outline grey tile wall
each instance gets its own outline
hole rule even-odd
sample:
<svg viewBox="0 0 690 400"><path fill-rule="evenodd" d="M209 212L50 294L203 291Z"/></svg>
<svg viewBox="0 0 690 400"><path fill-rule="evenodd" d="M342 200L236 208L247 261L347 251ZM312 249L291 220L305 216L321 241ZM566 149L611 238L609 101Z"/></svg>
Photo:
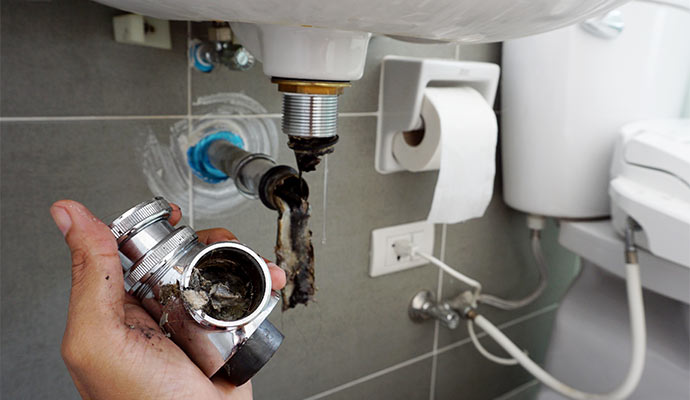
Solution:
<svg viewBox="0 0 690 400"><path fill-rule="evenodd" d="M122 12L84 0L57 0L50 2L7 0L0 10L0 202L1 376L1 394L8 398L74 398L78 397L60 357L59 346L64 328L70 282L69 255L47 211L52 202L64 197L80 200L105 219L152 195L145 182L137 157L145 136L152 132L165 142L171 125L188 112L187 91L193 98L220 92L244 92L259 101L271 113L280 113L280 96L258 67L244 74L219 68L211 74L188 73L186 55L187 23L172 22L173 51L117 44L112 39L110 18ZM256 398L296 399L305 398L347 399L351 398L424 399L435 393L437 398L491 399L530 380L523 370L490 365L468 343L464 329L439 331L438 347L434 347L435 325L410 323L406 313L409 298L421 288L437 290L438 271L429 265L376 279L368 278L369 237L371 229L425 219L437 173L378 175L373 167L380 58L390 54L500 61L499 45L464 46L411 44L376 36L371 43L365 73L342 97L341 112L365 112L370 116L342 115L340 122L341 143L329 159L327 225L327 241L322 243L324 168L307 176L311 189L318 292L315 303L284 313L276 310L270 318L287 336L275 359L253 380ZM441 254L439 225L435 253L456 267L481 279L489 292L514 297L528 292L535 279L523 215L507 208L500 199L500 184L486 217L448 227L445 254ZM574 271L573 257L557 245L553 224L544 233L545 250L551 265L551 287L536 304L516 312L486 311L496 323L509 323L508 334L539 358L543 356L554 313L553 309ZM196 227L226 226L263 255L272 254L277 216L257 203L240 214L220 220L194 220ZM445 276L443 294L456 295L462 288ZM291 153L281 143L280 162L293 163ZM193 32L203 32L201 24L192 23Z"/></svg>
<svg viewBox="0 0 690 400"><path fill-rule="evenodd" d="M432 359L426 359L424 360L402 368L392 373L385 374L379 377L339 391L323 398L329 400L365 399L375 397L390 399L425 400L429 398L431 367Z"/></svg>
<svg viewBox="0 0 690 400"><path fill-rule="evenodd" d="M2 226L0 232L1 315L2 333L0 340L1 352L2 396L9 399L59 399L77 398L77 393L60 357L60 344L65 324L71 277L69 253L48 212L51 203L64 197L78 199L90 207L95 214L106 218L151 196L145 181L130 177L142 175L140 167L132 162L134 146L148 130L166 131L159 122L108 122L4 123L0 124L0 166L1 176L0 197Z"/></svg>
<svg viewBox="0 0 690 400"><path fill-rule="evenodd" d="M7 0L2 3L2 18L0 52L2 56L2 70L0 76L2 83L2 99L0 110L2 116L139 115L172 114L186 114L186 24L182 22L171 22L172 51L120 44L112 39L112 16L125 13L90 1L76 0L38 1Z"/></svg>
<svg viewBox="0 0 690 400"><path fill-rule="evenodd" d="M494 400L532 400L536 399L541 389L541 385L536 380L532 380L516 388L510 392L504 394Z"/></svg>

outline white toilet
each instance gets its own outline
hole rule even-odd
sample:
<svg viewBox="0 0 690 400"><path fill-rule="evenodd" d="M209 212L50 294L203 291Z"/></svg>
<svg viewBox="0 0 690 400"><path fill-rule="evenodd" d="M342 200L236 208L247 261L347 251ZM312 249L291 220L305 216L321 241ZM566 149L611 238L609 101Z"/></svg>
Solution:
<svg viewBox="0 0 690 400"><path fill-rule="evenodd" d="M683 110L690 108L690 0L635 1L603 16L569 28L504 43L503 53L502 114L502 149L505 202L522 212L559 218L559 242L581 257L582 270L560 305L545 368L563 382L584 391L604 393L617 386L627 372L631 354L621 229L628 216L643 226L638 243L647 323L647 356L642 380L630 399L690 399L690 124ZM563 399L561 395L543 388L539 399Z"/></svg>

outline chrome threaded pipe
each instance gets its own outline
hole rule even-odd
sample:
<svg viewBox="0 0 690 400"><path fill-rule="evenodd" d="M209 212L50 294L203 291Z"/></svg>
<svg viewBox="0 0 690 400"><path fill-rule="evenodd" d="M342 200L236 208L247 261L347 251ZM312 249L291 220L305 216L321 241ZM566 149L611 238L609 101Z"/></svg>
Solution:
<svg viewBox="0 0 690 400"><path fill-rule="evenodd" d="M277 84L279 91L283 92L283 107L282 130L289 137L288 146L294 151L299 171L304 172L313 171L320 162L321 157L332 152L337 141L338 96L343 93L343 89L350 86L349 82L325 81L308 81L274 77L271 81Z"/></svg>
<svg viewBox="0 0 690 400"><path fill-rule="evenodd" d="M282 130L286 135L307 138L329 138L337 135L338 99L338 95L332 94L321 94L287 93L283 93L283 107Z"/></svg>

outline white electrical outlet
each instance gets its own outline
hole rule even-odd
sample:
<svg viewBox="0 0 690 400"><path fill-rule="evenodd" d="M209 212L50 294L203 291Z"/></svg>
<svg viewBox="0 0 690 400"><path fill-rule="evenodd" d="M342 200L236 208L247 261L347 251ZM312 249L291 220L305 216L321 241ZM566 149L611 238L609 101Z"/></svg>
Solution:
<svg viewBox="0 0 690 400"><path fill-rule="evenodd" d="M434 224L424 221L377 229L372 231L370 267L369 273L371 277L375 277L423 265L429 262L420 257L398 257L394 249L393 244L397 241L403 239L408 239L420 251L429 254L433 254L434 242Z"/></svg>

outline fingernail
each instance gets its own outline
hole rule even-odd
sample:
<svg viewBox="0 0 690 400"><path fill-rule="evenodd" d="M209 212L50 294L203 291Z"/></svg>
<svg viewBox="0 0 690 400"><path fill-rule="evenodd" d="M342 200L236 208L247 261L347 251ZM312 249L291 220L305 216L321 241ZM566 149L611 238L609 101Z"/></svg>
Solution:
<svg viewBox="0 0 690 400"><path fill-rule="evenodd" d="M64 236L69 230L72 224L71 218L67 211L61 207L55 206L50 208L50 212L53 219L58 228Z"/></svg>

